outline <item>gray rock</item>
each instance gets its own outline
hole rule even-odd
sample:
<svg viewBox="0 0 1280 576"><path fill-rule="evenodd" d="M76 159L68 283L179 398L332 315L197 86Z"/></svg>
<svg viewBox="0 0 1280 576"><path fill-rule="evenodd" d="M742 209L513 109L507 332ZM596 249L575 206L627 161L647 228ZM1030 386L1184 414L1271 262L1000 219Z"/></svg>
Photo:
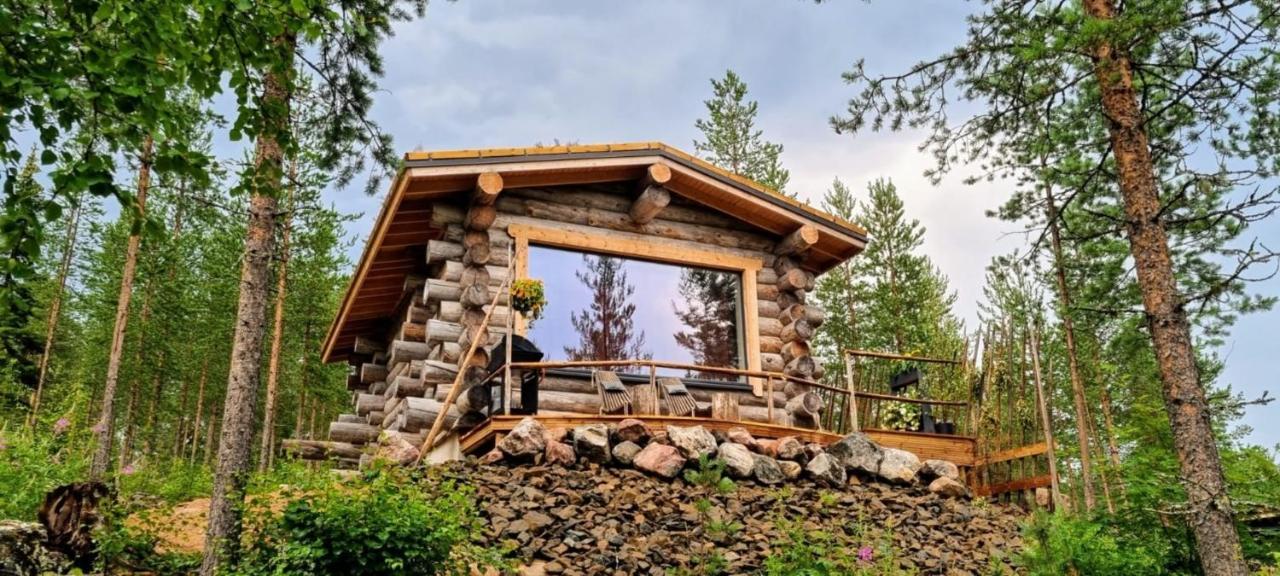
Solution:
<svg viewBox="0 0 1280 576"><path fill-rule="evenodd" d="M805 468L808 475L818 482L834 487L839 487L844 485L847 479L845 467L829 454L824 452L819 454L810 460Z"/></svg>
<svg viewBox="0 0 1280 576"><path fill-rule="evenodd" d="M868 474L878 474L883 454L881 447L861 433L855 432L828 446L825 452L842 463L847 470L859 471Z"/></svg>
<svg viewBox="0 0 1280 576"><path fill-rule="evenodd" d="M958 481L960 480L960 472L958 467L950 461L938 459L928 459L923 461L918 472L921 479L925 482L930 482L935 479L943 477Z"/></svg>
<svg viewBox="0 0 1280 576"><path fill-rule="evenodd" d="M696 459L702 456L713 456L717 446L713 435L701 426L684 427L674 426L666 426L666 432L672 446L678 449L682 456L688 459Z"/></svg>
<svg viewBox="0 0 1280 576"><path fill-rule="evenodd" d="M793 480L799 477L803 471L803 467L797 462L783 460L785 461L778 461L778 464L787 480Z"/></svg>
<svg viewBox="0 0 1280 576"><path fill-rule="evenodd" d="M718 447L718 457L724 462L726 470L731 477L742 479L751 477L754 466L754 458L750 450L744 445L732 442L726 442Z"/></svg>
<svg viewBox="0 0 1280 576"><path fill-rule="evenodd" d="M45 529L37 523L3 520L0 524L0 575L33 576L44 574L63 574L70 568L70 561L63 555L45 548L43 544L46 539Z"/></svg>
<svg viewBox="0 0 1280 576"><path fill-rule="evenodd" d="M615 462L625 465L631 465L637 454L641 451L641 447L636 443L629 441L624 441L615 445L612 449L612 456Z"/></svg>
<svg viewBox="0 0 1280 576"><path fill-rule="evenodd" d="M919 459L911 452L894 448L882 448L883 456L878 473L881 478L891 483L906 484L912 484L921 465Z"/></svg>
<svg viewBox="0 0 1280 576"><path fill-rule="evenodd" d="M532 458L543 453L546 446L546 430L538 421L532 418L524 418L498 443L497 448L508 456L515 458Z"/></svg>
<svg viewBox="0 0 1280 576"><path fill-rule="evenodd" d="M944 476L934 479L928 486L929 491L940 496L951 498L959 498L967 495L968 491L965 485L953 479Z"/></svg>
<svg viewBox="0 0 1280 576"><path fill-rule="evenodd" d="M766 485L773 485L781 483L787 479L777 460L770 457L759 454L752 454L754 462L752 474L756 481Z"/></svg>
<svg viewBox="0 0 1280 576"><path fill-rule="evenodd" d="M608 427L604 424L590 424L576 427L573 431L573 445L577 454L586 460L598 463L607 463L610 459L609 436Z"/></svg>

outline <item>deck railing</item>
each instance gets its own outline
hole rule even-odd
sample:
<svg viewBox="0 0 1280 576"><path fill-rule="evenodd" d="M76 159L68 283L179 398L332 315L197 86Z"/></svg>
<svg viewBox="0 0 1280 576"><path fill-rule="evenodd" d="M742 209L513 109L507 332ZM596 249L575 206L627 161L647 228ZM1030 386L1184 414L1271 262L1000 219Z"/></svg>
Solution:
<svg viewBox="0 0 1280 576"><path fill-rule="evenodd" d="M927 412L934 425L934 434L969 436L976 435L976 426L969 396L971 392L968 365L965 361L862 350L845 350L846 377L848 388L854 392L854 408L851 412L852 425L856 429L904 430L918 432L922 414ZM904 370L919 370L919 383L914 386L919 392L914 396L905 396L891 393L891 380ZM962 395L966 400L953 399Z"/></svg>
<svg viewBox="0 0 1280 576"><path fill-rule="evenodd" d="M850 391L812 380L788 375L783 373L682 363L647 359L623 359L616 360L510 362L495 370L483 380L483 385L496 386L495 379L502 375L501 407L504 414L510 414L513 396L511 370L638 368L647 369L648 384L653 390L654 398L659 398L658 385L658 369L679 370L691 373L720 374L747 378L757 395L763 394L769 422L775 423L777 414L785 408L774 400L779 387L791 383L806 391L817 393L823 401L820 411L813 423L818 429L839 433L845 431L844 423L850 421L846 414L851 404L847 400ZM662 403L658 401L656 415L661 415Z"/></svg>

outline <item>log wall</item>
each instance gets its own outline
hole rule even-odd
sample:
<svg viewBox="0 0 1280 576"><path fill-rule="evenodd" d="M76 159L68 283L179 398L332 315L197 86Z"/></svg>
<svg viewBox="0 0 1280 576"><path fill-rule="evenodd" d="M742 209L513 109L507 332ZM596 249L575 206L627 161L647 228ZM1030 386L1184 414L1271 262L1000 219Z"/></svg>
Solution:
<svg viewBox="0 0 1280 576"><path fill-rule="evenodd" d="M810 355L809 340L824 316L806 299L814 284L813 274L798 267L793 257L812 242L800 232L781 239L750 231L740 221L664 193L659 179L649 179L642 186L604 185L502 190L502 182L482 176L473 194L433 206L431 225L443 233L423 246L422 273L407 276L400 305L382 333L361 337L349 380L353 409L330 426L330 440L343 443L340 452L349 457L349 447L375 442L382 430L423 436L440 410L459 369L463 372L461 393L446 418L446 430L459 430L482 421L476 416L488 407L489 396L479 389L492 348L501 341L511 314L504 293L488 322L483 319L513 260L521 257L507 228L514 224L567 229L624 237L760 261L756 284L758 337L745 340L757 342L762 369L808 378L820 377L820 368ZM543 410L595 414L600 402L588 380L549 377L540 398ZM770 422L767 399L750 393L712 392L690 386L699 402L721 414L736 414L745 421ZM772 423L811 427L808 416L815 406L803 388L777 386ZM465 367L457 365L474 340L478 350ZM632 385L646 405L656 405L650 391ZM299 446L297 451L309 454L330 453L310 446Z"/></svg>

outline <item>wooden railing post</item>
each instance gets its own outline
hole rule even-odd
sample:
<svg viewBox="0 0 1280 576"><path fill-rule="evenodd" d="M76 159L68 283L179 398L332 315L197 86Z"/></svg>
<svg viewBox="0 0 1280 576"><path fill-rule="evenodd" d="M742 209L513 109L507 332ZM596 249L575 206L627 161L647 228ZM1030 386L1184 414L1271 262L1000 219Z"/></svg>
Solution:
<svg viewBox="0 0 1280 576"><path fill-rule="evenodd" d="M848 414L846 421L851 427L849 432L856 432L860 430L857 412L856 394L854 370L855 362L851 354L845 353L845 363L848 398L846 407Z"/></svg>

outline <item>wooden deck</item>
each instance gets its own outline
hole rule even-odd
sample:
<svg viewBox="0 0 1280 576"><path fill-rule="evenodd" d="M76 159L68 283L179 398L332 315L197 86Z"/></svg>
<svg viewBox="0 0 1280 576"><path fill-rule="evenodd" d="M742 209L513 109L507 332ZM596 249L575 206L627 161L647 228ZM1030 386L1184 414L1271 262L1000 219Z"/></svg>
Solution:
<svg viewBox="0 0 1280 576"><path fill-rule="evenodd" d="M682 426L700 425L710 430L725 432L734 427L743 427L755 437L773 439L792 435L805 442L813 442L825 445L840 440L843 436L830 432L761 423L711 419L703 417L684 417L661 415L574 415L539 415L533 417L549 428L570 428L586 424L601 423L616 423L629 418L641 420L653 428L660 428L667 425ZM906 450L923 459L936 458L949 460L964 468L975 464L975 439L970 437L883 430L863 430L869 437L881 445ZM499 437L514 428L525 416L495 415L484 423L459 437L460 450L468 455L489 449Z"/></svg>

